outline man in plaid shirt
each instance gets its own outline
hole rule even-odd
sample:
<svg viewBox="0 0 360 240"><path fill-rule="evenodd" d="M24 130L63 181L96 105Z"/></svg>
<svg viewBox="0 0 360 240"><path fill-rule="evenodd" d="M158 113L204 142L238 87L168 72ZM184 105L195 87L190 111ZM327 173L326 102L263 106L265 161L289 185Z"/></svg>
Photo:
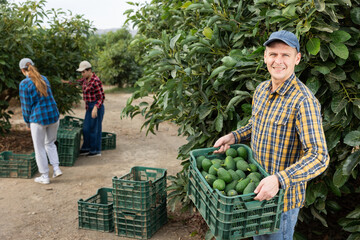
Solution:
<svg viewBox="0 0 360 240"><path fill-rule="evenodd" d="M295 65L299 64L301 57L299 41L293 33L284 30L272 33L265 43L264 61L271 76L270 80L261 83L256 89L253 97L252 108L252 116L247 125L222 137L215 142L214 147L221 147L215 152L223 152L227 150L230 144L251 140L251 146L255 160L259 162L270 175L262 180L254 191L258 195L253 199L261 201L269 200L277 194L280 188L285 189L284 202L284 210L280 221L280 230L273 234L268 234L254 237L254 239L272 239L276 240L285 239L292 239L300 207L304 205L307 182L324 172L329 163L329 157L322 125L321 106L311 91L294 74Z"/></svg>
<svg viewBox="0 0 360 240"><path fill-rule="evenodd" d="M101 156L101 148L102 126L102 122L105 110L104 107L104 103L105 95L103 90L102 83L95 73L92 72L92 68L91 64L87 61L82 61L76 71L81 72L83 78L77 81L81 84L83 93L83 99L86 105L86 112L83 127L83 144L80 150L80 155L85 155L91 157L97 156Z"/></svg>

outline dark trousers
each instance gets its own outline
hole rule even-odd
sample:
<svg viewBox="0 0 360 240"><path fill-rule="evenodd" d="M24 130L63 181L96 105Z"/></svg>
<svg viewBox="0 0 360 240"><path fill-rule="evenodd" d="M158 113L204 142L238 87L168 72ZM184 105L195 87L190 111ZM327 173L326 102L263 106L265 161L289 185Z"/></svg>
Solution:
<svg viewBox="0 0 360 240"><path fill-rule="evenodd" d="M92 111L95 106L96 102L92 102L88 103L88 108L86 112L83 127L83 144L81 148L81 150L88 151L90 151L90 153L101 153L101 148L102 126L102 122L105 110L104 105L103 105L98 109L97 116L96 118L92 118L91 115Z"/></svg>

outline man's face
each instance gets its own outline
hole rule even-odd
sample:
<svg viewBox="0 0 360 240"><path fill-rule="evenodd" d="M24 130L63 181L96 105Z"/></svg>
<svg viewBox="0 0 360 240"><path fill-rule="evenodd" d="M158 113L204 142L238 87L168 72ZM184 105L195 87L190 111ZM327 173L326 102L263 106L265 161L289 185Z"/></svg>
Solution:
<svg viewBox="0 0 360 240"><path fill-rule="evenodd" d="M288 79L294 71L295 65L299 64L301 57L301 53L298 53L295 48L293 48L281 41L277 41L268 45L264 53L264 61L271 76L272 81L277 83L281 83Z"/></svg>
<svg viewBox="0 0 360 240"><path fill-rule="evenodd" d="M89 70L85 70L81 72L83 78L88 78L86 79L91 78L92 72L90 69Z"/></svg>

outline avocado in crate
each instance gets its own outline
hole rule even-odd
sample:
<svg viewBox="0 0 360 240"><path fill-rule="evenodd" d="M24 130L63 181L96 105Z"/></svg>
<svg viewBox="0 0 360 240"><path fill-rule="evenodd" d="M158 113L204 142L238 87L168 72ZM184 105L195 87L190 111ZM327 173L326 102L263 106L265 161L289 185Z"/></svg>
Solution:
<svg viewBox="0 0 360 240"><path fill-rule="evenodd" d="M218 155L213 156L205 154L206 155L200 155L196 157L196 166L202 174L209 185L214 189L218 189L220 193L226 196L234 196L244 194L252 193L264 176L260 171L259 164L249 161L246 146L240 146L238 147L230 148L226 150L225 155L220 156Z"/></svg>
<svg viewBox="0 0 360 240"><path fill-rule="evenodd" d="M112 188L100 188L95 195L85 200L81 199L78 202L78 208L79 228L88 229L106 232L111 232L114 230L113 211L113 207Z"/></svg>
<svg viewBox="0 0 360 240"><path fill-rule="evenodd" d="M132 167L129 173L119 178L114 176L112 180L113 186L114 207L125 208L131 210L148 210L151 208L156 207L160 205L165 202L167 198L166 185L166 176L167 170L162 168L156 168L136 166Z"/></svg>
<svg viewBox="0 0 360 240"><path fill-rule="evenodd" d="M38 168L36 162L35 153L27 154L16 154L10 151L5 151L0 153L0 177L7 178L31 178L35 175L34 174L38 172Z"/></svg>
<svg viewBox="0 0 360 240"><path fill-rule="evenodd" d="M102 145L101 149L104 150L109 150L116 149L116 135L115 133L103 132L102 133Z"/></svg>
<svg viewBox="0 0 360 240"><path fill-rule="evenodd" d="M253 199L255 196L254 190L260 180L269 175L260 164L254 160L251 149L247 146L243 144L235 144L224 154L213 154L214 148L197 149L190 152L189 182L188 195L203 217L216 239L232 240L241 239L264 234L269 234L279 230L281 214L283 210L283 204L284 190L281 189L275 197L268 201L257 201ZM214 176L211 180L209 177L209 173ZM214 185L215 181L219 179L218 183ZM231 157L233 161L227 159Z"/></svg>

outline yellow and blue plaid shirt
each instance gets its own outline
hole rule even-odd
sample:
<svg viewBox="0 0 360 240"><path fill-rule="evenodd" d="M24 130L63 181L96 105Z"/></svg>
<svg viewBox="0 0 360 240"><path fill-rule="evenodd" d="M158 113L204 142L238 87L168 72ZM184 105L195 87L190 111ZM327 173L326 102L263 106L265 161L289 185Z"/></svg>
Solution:
<svg viewBox="0 0 360 240"><path fill-rule="evenodd" d="M276 174L283 189L285 189L284 202L284 211L304 206L307 181L308 181L324 172L329 163L329 157L324 134L322 126L321 109L319 102L308 88L293 74L275 91L271 93L271 81L269 80L261 83L255 91L252 104L252 116L247 125L233 132L236 143L251 140L251 147L253 151L254 159L260 163L269 174Z"/></svg>

